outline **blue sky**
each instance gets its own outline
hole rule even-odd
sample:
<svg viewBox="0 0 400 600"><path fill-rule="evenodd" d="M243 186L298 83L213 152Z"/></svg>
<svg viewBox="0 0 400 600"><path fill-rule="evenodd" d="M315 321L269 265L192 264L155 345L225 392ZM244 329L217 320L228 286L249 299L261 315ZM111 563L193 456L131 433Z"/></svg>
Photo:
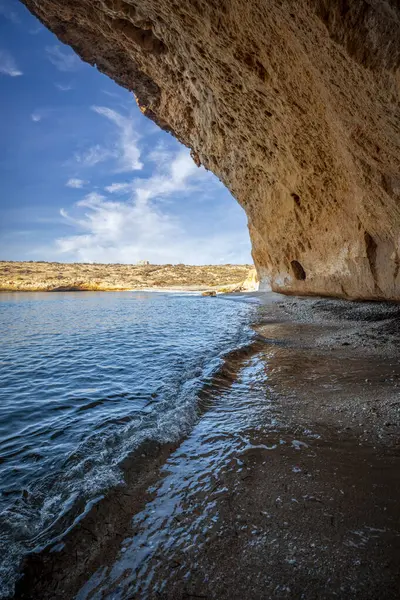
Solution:
<svg viewBox="0 0 400 600"><path fill-rule="evenodd" d="M155 263L179 263L198 264L252 262L245 213L215 176L194 165L187 149L141 114L132 95L79 59L70 48L62 44L47 30L16 0L0 0L0 251L1 260L41 260L67 262L112 262L131 263L144 258Z"/></svg>

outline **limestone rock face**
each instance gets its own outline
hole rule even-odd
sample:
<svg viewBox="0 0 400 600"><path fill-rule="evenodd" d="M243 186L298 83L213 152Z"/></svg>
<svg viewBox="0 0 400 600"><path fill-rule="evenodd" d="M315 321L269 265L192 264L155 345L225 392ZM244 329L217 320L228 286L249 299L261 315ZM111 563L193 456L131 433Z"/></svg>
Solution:
<svg viewBox="0 0 400 600"><path fill-rule="evenodd" d="M270 285L275 291L332 295L354 298L400 299L400 6L397 0L24 0L30 11L84 59L133 92L143 113L192 149L193 160L216 173L247 212L255 262L263 289Z"/></svg>

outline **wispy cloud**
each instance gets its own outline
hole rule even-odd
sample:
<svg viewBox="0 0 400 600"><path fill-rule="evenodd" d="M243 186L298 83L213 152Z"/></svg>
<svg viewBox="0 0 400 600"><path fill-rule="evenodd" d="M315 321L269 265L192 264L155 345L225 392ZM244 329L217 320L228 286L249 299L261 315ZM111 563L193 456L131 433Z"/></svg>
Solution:
<svg viewBox="0 0 400 600"><path fill-rule="evenodd" d="M45 27L40 24L39 25L35 27L30 29L29 32L32 35L37 35L45 31Z"/></svg>
<svg viewBox="0 0 400 600"><path fill-rule="evenodd" d="M23 75L23 73L17 66L15 60L9 52L5 50L0 50L0 73L14 77Z"/></svg>
<svg viewBox="0 0 400 600"><path fill-rule="evenodd" d="M148 178L136 178L129 182L115 182L105 187L106 191L113 194L121 194L134 193L138 199L149 201L155 198L166 198L171 195L177 193L194 191L196 184L200 181L204 182L205 170L197 168L187 151L183 150L173 153L162 146L160 146L148 155L148 160L157 163L152 176Z"/></svg>
<svg viewBox="0 0 400 600"><path fill-rule="evenodd" d="M115 150L106 148L98 144L96 144L82 152L75 152L75 158L76 162L81 165L87 167L92 167L101 162L103 162L111 157L115 157Z"/></svg>
<svg viewBox="0 0 400 600"><path fill-rule="evenodd" d="M140 149L138 145L139 137L134 128L134 120L129 116L124 116L120 113L110 108L102 106L91 107L94 112L110 121L115 127L114 133L107 136L107 144L95 144L84 150L75 153L74 156L76 162L83 167L92 167L100 163L112 159L116 165L114 172L124 173L142 169L143 165L140 159Z"/></svg>
<svg viewBox="0 0 400 600"><path fill-rule="evenodd" d="M109 185L104 188L107 192L111 193L122 194L132 191L133 187L133 186L132 182L128 183L127 182L123 183L119 183L117 182L110 185Z"/></svg>
<svg viewBox="0 0 400 600"><path fill-rule="evenodd" d="M61 91L69 91L73 89L73 88L72 84L70 84L54 83L55 87Z"/></svg>
<svg viewBox="0 0 400 600"><path fill-rule="evenodd" d="M45 119L51 118L55 116L57 113L57 107L53 106L42 106L44 107L39 107L34 110L31 114L30 116L31 120L35 122L39 122Z"/></svg>
<svg viewBox="0 0 400 600"><path fill-rule="evenodd" d="M103 93L113 98L120 98L120 95L114 92L111 92L107 90L101 90L102 92Z"/></svg>
<svg viewBox="0 0 400 600"><path fill-rule="evenodd" d="M66 183L65 185L68 187L76 189L80 189L84 187L88 182L82 179L76 178L70 178Z"/></svg>
<svg viewBox="0 0 400 600"><path fill-rule="evenodd" d="M98 114L106 118L116 125L118 133L118 138L116 146L119 160L119 171L126 172L142 169L143 165L140 160L140 150L138 146L139 137L134 128L134 122L131 116L126 117L114 110L103 106L93 106L92 110Z"/></svg>
<svg viewBox="0 0 400 600"><path fill-rule="evenodd" d="M168 152L164 152L164 162L157 166L154 175L148 178L135 179L129 183L114 183L106 188L109 193L129 194L126 201L116 200L98 192L89 193L77 204L73 215L63 210L61 214L69 224L77 229L77 234L57 239L58 251L70 260L86 261L131 263L141 259L147 259L154 263L181 262L196 264L207 263L238 262L249 261L248 241L245 232L230 229L227 233L222 226L217 233L202 230L201 223L196 231L188 231L181 218L172 210L166 200L173 195L174 199L180 196L183 198L200 184L206 186L209 176L203 169L197 169L186 150L180 150L176 152L169 152L169 163L166 163Z"/></svg>
<svg viewBox="0 0 400 600"><path fill-rule="evenodd" d="M15 24L19 24L20 23L20 19L17 13L10 7L9 0L7 0L7 4L4 0L0 0L0 15L4 17L10 21Z"/></svg>
<svg viewBox="0 0 400 600"><path fill-rule="evenodd" d="M45 48L48 58L53 65L59 70L63 72L70 72L75 71L81 66L81 61L77 55L73 51L69 49L64 49L58 45L48 46Z"/></svg>

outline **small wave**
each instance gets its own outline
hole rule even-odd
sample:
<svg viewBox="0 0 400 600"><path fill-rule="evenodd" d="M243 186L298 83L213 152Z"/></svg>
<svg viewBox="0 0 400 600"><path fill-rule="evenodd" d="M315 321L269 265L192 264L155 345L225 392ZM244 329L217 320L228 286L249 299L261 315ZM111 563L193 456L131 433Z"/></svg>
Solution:
<svg viewBox="0 0 400 600"><path fill-rule="evenodd" d="M0 499L1 555L0 576L3 586L0 596L10 594L18 574L18 565L23 555L59 541L82 517L97 499L124 481L124 462L144 443L164 444L178 441L189 432L210 401L212 391L234 379L235 361L255 337L248 327L252 306L187 302L179 296L198 296L200 292L173 291L168 297L158 293L147 294L147 302L132 302L132 295L94 297L90 300L77 298L66 305L52 303L53 317L49 323L51 335L46 337L46 323L49 318L49 307L41 314L35 308L32 318L38 321L41 336L25 342L23 356L20 347L21 333L18 328L15 335L16 345L11 347L12 389L13 404L21 407L19 427L10 426L8 439L14 456L2 465L3 493ZM22 385L30 387L29 404L17 394ZM19 468L21 475L17 486L11 484ZM40 365L41 376L35 379L35 364ZM57 326L64 332L62 336L55 336ZM26 368L25 360L30 360L30 369ZM30 322L25 314L21 322ZM105 309L98 309L103 301ZM64 314L68 308L73 314Z"/></svg>

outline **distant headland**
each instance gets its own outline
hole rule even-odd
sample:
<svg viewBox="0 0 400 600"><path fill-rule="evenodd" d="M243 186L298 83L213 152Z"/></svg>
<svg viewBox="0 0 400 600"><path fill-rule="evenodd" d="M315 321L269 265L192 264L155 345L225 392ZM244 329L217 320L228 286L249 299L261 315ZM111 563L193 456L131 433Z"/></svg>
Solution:
<svg viewBox="0 0 400 600"><path fill-rule="evenodd" d="M199 291L231 292L251 289L255 289L257 278L253 265L201 265L169 264L157 265L151 264L145 259L136 264L110 264L0 261L0 291L4 292L17 291L21 292L30 291L56 292L61 291L117 291L153 289L181 289Z"/></svg>

